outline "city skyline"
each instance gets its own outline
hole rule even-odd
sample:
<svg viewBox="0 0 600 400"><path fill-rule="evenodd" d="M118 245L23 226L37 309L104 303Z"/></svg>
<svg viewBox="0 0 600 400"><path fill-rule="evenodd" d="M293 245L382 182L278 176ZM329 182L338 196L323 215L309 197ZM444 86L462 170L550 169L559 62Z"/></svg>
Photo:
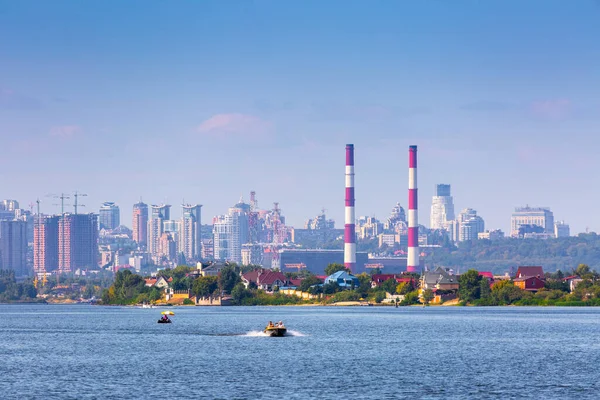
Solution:
<svg viewBox="0 0 600 400"><path fill-rule="evenodd" d="M323 207L340 228L344 217L339 149L349 142L356 146L356 216L384 216L397 201L407 210L404 152L411 143L419 146L419 221L427 221L435 183L451 183L456 210L473 207L486 221L486 227L509 231L512 209L529 204L547 207L571 226L572 233L600 230L600 217L590 214L600 193L592 184L600 162L595 155L600 105L596 92L600 79L596 73L600 55L592 50L600 33L597 1L571 3L559 1L460 1L462 7L441 2L353 4L342 7L314 2L299 4L260 3L228 5L211 2L177 6L145 1L143 8L124 8L109 2L99 5L68 3L5 3L0 10L0 35L11 38L2 50L0 93L0 168L11 170L0 177L5 196L21 200L23 209L39 197L44 214L61 211L45 194L77 189L87 193L85 212L97 210L104 201L113 201L122 207L122 219L129 226L130 207L142 195L146 203L191 201L203 204L204 221L221 214L243 194L256 190L261 208L270 209L273 202L279 202L291 226L299 226ZM34 22L39 29L27 29Z"/></svg>

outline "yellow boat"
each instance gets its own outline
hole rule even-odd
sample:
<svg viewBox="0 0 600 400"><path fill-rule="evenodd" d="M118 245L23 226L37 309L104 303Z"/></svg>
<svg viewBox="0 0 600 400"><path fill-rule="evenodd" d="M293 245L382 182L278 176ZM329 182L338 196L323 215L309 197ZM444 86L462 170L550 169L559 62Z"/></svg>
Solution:
<svg viewBox="0 0 600 400"><path fill-rule="evenodd" d="M282 337L286 335L287 330L283 324L281 323L277 323L279 324L268 324L264 330L263 332L268 335L272 337Z"/></svg>

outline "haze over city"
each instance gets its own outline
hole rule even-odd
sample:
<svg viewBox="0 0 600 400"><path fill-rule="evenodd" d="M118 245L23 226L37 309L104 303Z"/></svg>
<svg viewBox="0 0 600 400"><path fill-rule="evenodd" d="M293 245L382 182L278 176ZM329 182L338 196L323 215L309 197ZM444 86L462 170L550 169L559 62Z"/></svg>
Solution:
<svg viewBox="0 0 600 400"><path fill-rule="evenodd" d="M593 212L598 194L594 172L600 165L596 152L600 124L599 71L600 4L595 1L433 2L297 2L191 2L179 5L166 2L128 2L138 7L122 7L120 2L0 2L0 37L7 38L0 46L0 159L2 196L19 199L23 206L40 198L43 213L60 211L46 194L79 191L86 193L84 212L95 212L103 201L114 201L123 209L124 223L130 225L128 208L142 197L146 203L170 202L177 217L182 201L202 204L205 222L255 190L262 209L278 201L290 225L299 226L325 208L338 227L343 227L343 147L353 142L356 149L356 215L374 215L383 219L398 201L407 208L407 145L419 145L420 222L427 225L435 183L451 183L457 211L471 206L486 220L486 228L509 230L510 214L517 205L549 206L556 217L570 223L572 233L600 229L600 219Z"/></svg>

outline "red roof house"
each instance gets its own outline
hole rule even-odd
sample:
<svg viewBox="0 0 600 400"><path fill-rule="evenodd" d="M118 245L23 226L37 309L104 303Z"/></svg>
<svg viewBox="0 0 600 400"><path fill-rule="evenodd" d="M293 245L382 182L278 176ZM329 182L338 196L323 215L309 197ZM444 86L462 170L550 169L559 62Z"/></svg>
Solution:
<svg viewBox="0 0 600 400"><path fill-rule="evenodd" d="M544 280L544 272L542 267L540 266L519 266L515 278L520 279L518 278L537 277L540 279Z"/></svg>
<svg viewBox="0 0 600 400"><path fill-rule="evenodd" d="M255 270L242 275L242 281L247 288L251 282L255 283L259 289L268 291L272 291L274 286L282 287L287 285L288 280L286 276L282 273L268 270Z"/></svg>

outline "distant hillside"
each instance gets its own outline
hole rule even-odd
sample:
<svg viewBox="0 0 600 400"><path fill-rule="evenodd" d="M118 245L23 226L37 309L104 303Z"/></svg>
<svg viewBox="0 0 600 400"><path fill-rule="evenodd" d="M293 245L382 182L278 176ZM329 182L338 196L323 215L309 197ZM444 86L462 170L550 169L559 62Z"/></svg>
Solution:
<svg viewBox="0 0 600 400"><path fill-rule="evenodd" d="M458 247L450 246L434 250L432 254L425 257L426 266L443 266L458 269L462 272L472 268L484 271L491 271L496 274L501 274L509 271L512 266L516 272L516 267L520 265L542 265L545 271L552 272L557 270L568 271L576 268L581 263L589 265L592 269L600 270L600 236L593 233L573 237L543 240L535 239L517 239L507 238L495 241L482 240L460 243Z"/></svg>

